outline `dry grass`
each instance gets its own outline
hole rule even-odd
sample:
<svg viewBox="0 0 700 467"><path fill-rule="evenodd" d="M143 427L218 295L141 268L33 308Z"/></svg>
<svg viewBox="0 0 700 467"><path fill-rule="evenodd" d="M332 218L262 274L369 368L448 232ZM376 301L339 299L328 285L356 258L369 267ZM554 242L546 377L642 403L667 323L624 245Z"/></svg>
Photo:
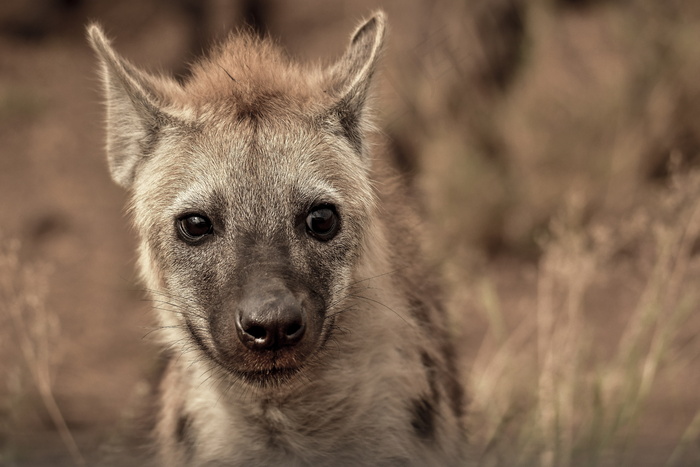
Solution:
<svg viewBox="0 0 700 467"><path fill-rule="evenodd" d="M475 418L472 422L481 449L479 465L531 465L554 466L587 465L635 465L648 451L639 456L638 428L655 386L668 384L664 370L675 365L683 366L688 360L673 358L672 351L678 344L678 335L699 303L696 285L699 263L693 250L700 235L700 173L674 176L672 185L654 206L646 206L626 218L583 226L580 199L570 200L566 210L552 221L549 238L543 241L543 253L538 265L533 314L527 315L515 328L503 330L504 314L491 294L483 297L481 307L489 322L490 338L485 341L474 364L470 378ZM591 295L601 294L601 284L614 280L615 265L625 260L640 273L643 283L632 311L615 309L615 299L591 300ZM697 443L700 409L689 406L692 421L674 446L646 446L666 453L668 465L689 465L690 460L700 461ZM600 313L610 316L625 314L626 322L609 352L600 352L595 345L598 331L591 317ZM686 350L691 356L698 353L697 342ZM593 304L606 303L609 309L591 309Z"/></svg>
<svg viewBox="0 0 700 467"><path fill-rule="evenodd" d="M1 401L4 405L0 407L7 420L21 424L26 414L22 413L23 403L27 399L37 396L70 454L75 465L86 465L84 460L59 408L53 393L54 367L60 357L58 344L61 338L58 317L45 306L49 280L48 266L41 264L30 264L20 261L20 243L16 240L11 240L0 247L0 269L3 273L0 277L0 303L4 304L0 311L0 354L8 365L0 367L4 372L4 387L0 387ZM9 464L15 453L11 451L12 443L0 450L0 459ZM13 441L12 427L9 422L6 426L0 426L0 437Z"/></svg>

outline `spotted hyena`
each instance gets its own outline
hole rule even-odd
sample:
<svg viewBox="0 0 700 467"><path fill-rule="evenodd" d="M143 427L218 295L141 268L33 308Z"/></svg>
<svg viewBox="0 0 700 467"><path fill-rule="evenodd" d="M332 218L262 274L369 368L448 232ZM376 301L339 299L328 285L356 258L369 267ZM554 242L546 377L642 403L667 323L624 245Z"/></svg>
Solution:
<svg viewBox="0 0 700 467"><path fill-rule="evenodd" d="M366 140L370 128L366 101L385 33L385 15L378 11L355 31L344 55L330 66L302 66L290 60L271 41L244 34L233 35L192 68L191 76L184 84L139 70L116 53L97 24L89 27L89 39L100 58L106 95L108 162L113 179L131 192L131 208L140 240L140 270L157 309L167 367L159 384L159 409L153 439L162 465L324 465L459 465L465 443L462 425L463 403L443 314L430 275L421 264L416 220L397 178L384 175Z"/></svg>

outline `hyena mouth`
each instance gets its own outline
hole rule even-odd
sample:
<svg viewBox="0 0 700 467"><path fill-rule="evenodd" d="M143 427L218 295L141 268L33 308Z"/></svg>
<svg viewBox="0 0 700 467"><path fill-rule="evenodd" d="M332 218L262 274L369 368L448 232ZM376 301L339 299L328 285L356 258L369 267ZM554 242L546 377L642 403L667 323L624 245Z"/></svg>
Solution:
<svg viewBox="0 0 700 467"><path fill-rule="evenodd" d="M301 375L307 369L309 362L314 360L312 355L295 350L290 350L263 352L251 352L239 353L236 357L226 356L222 359L217 359L222 366L231 374L238 379L252 385L260 387L280 386L290 382Z"/></svg>
<svg viewBox="0 0 700 467"><path fill-rule="evenodd" d="M273 367L269 369L264 370L241 372L236 372L236 375L241 379L250 384L262 387L284 385L296 377L302 371L303 365L298 367L290 368Z"/></svg>

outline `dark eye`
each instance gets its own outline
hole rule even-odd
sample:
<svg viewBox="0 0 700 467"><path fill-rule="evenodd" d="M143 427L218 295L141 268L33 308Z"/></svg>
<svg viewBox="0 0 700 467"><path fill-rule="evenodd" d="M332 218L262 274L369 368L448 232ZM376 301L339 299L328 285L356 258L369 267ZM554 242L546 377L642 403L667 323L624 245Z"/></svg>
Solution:
<svg viewBox="0 0 700 467"><path fill-rule="evenodd" d="M323 241L327 241L333 238L338 232L340 224L338 215L334 206L327 204L322 204L311 209L306 218L306 228L308 233L317 239Z"/></svg>
<svg viewBox="0 0 700 467"><path fill-rule="evenodd" d="M212 233L213 229L211 221L205 216L198 214L190 214L177 219L177 229L181 239L189 243L194 243L199 241L207 235Z"/></svg>

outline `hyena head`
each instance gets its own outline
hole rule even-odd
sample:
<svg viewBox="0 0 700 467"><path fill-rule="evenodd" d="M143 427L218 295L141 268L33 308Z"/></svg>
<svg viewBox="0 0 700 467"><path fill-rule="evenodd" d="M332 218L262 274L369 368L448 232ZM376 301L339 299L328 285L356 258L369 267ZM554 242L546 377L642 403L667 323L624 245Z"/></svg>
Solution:
<svg viewBox="0 0 700 467"><path fill-rule="evenodd" d="M364 142L367 92L384 35L384 15L378 12L355 32L343 58L327 68L302 68L291 62L268 41L243 34L229 38L206 59L193 66L191 78L184 83L142 72L116 54L97 25L89 27L90 42L101 59L107 106L107 152L112 179L131 190L133 215L141 239L140 268L158 308L167 343L189 343L219 368L245 382L264 388L289 379L312 365L332 335L349 286L363 258L367 237L371 235L375 197L368 174L369 162Z"/></svg>

